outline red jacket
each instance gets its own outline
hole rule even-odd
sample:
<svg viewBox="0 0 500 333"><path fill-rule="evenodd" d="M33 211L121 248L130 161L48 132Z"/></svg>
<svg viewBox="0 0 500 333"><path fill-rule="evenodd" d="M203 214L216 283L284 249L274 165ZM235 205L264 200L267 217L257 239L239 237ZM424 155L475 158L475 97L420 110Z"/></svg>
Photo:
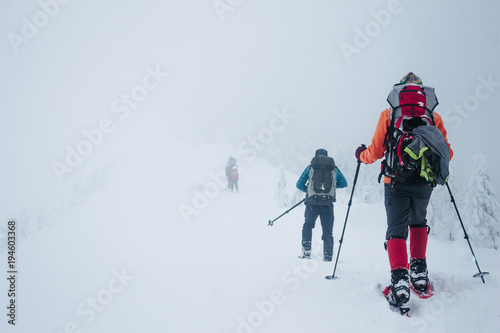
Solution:
<svg viewBox="0 0 500 333"><path fill-rule="evenodd" d="M236 181L239 179L239 175L238 171L236 167L233 167L233 169L231 175L231 180Z"/></svg>
<svg viewBox="0 0 500 333"><path fill-rule="evenodd" d="M371 143L366 150L361 153L360 158L361 162L371 164L385 156L385 149L384 142L386 135L387 128L390 126L390 115L391 109L385 109L381 114L374 134ZM450 152L450 161L453 156L453 152L449 143L447 139L447 132L445 128L441 117L438 113L434 112L434 119L436 127L442 132L445 138L449 148ZM390 183L391 179L388 177L384 177L384 183Z"/></svg>

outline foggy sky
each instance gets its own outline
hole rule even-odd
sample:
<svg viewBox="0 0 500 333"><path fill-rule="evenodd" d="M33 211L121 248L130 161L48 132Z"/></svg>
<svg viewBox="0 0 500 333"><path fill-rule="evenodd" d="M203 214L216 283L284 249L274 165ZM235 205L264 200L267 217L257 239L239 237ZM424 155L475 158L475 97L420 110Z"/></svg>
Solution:
<svg viewBox="0 0 500 333"><path fill-rule="evenodd" d="M285 107L296 116L294 130L324 137L325 142L344 145L353 152L359 143L370 143L380 111L388 107L386 99L391 87L411 70L423 79L424 84L435 87L440 104L435 111L442 114L455 155L452 164L458 174L465 177L470 173L472 154L479 152L489 156L497 196L500 192L498 173L495 166L500 162L497 154L500 92L500 33L499 1L404 1L299 1L295 0L249 1L244 0L136 1L60 1L51 0L14 2L2 0L0 4L0 45L2 60L0 64L2 113L1 138L2 197L29 201L31 192L36 197L45 189L60 186L50 163L64 160L67 146L75 147L83 138L82 130L92 130L105 118L119 119L118 107L130 109L123 123L117 121L115 132L95 150L95 154L113 154L142 137L165 131L171 141L195 142L197 137L209 138L236 145L269 123L274 109ZM169 75L160 81L147 81L151 89L135 109L122 98L142 84L149 72L156 69ZM34 30L26 26L37 23Z"/></svg>

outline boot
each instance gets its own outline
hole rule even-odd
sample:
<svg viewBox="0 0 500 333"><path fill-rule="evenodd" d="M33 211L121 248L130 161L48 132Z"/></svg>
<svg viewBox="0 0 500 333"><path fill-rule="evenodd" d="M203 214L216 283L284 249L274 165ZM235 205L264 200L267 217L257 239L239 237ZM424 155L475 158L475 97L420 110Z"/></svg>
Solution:
<svg viewBox="0 0 500 333"><path fill-rule="evenodd" d="M323 244L323 261L327 262L331 262L332 261L333 251L333 237L331 237L331 240L324 241Z"/></svg>
<svg viewBox="0 0 500 333"><path fill-rule="evenodd" d="M409 301L410 297L410 286L408 270L404 268L399 268L391 271L391 285L390 287L392 296L388 301L394 306L399 307L403 305Z"/></svg>
<svg viewBox="0 0 500 333"><path fill-rule="evenodd" d="M300 258L305 259L310 259L311 253L311 241L302 241L302 256L300 256Z"/></svg>
<svg viewBox="0 0 500 333"><path fill-rule="evenodd" d="M422 294L426 294L428 292L429 286L428 272L427 270L426 259L410 259L410 280L413 288L417 291Z"/></svg>

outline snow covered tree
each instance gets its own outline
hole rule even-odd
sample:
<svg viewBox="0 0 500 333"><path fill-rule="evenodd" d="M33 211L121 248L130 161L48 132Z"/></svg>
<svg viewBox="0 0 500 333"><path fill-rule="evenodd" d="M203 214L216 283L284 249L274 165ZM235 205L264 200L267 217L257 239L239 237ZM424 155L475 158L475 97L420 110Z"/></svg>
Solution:
<svg viewBox="0 0 500 333"><path fill-rule="evenodd" d="M280 174L280 181L279 179L278 185L275 196L275 200L277 203L279 208L280 207L285 207L289 205L289 197L287 193L286 192L286 177L284 169L281 169Z"/></svg>
<svg viewBox="0 0 500 333"><path fill-rule="evenodd" d="M361 164L356 186L356 190L354 194L355 199L363 203L367 203L371 204L376 203L384 203L384 193L383 178L379 184L378 181L378 177L380 173L380 162L369 165ZM344 174L344 176L348 177L348 191L344 191L348 196L352 188L352 183L354 178L355 170L353 168L349 170L349 174Z"/></svg>
<svg viewBox="0 0 500 333"><path fill-rule="evenodd" d="M291 199L290 202L290 206L294 205L299 202L305 198L305 193L297 189L293 194Z"/></svg>
<svg viewBox="0 0 500 333"><path fill-rule="evenodd" d="M448 191L446 186L438 186L434 188L429 204L427 218L428 224L431 228L431 235L439 239L450 241L454 241L459 239L463 239L463 232L461 228ZM449 184L458 205L461 206L461 200L464 197L462 188L457 184L461 183L454 177L450 177Z"/></svg>
<svg viewBox="0 0 500 333"><path fill-rule="evenodd" d="M473 171L469 181L466 196L463 221L472 242L481 247L498 249L500 242L500 205L495 196L489 171L488 158L482 154L476 154L473 158Z"/></svg>

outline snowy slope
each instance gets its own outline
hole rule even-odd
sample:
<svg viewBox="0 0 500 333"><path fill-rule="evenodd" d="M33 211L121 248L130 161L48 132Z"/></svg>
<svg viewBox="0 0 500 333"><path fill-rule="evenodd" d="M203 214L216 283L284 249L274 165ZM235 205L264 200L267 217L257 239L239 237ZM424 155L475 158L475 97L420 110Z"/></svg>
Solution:
<svg viewBox="0 0 500 333"><path fill-rule="evenodd" d="M428 252L430 273L436 289L435 297L427 300L412 299L414 314L412 318L403 318L391 311L377 289L377 283L389 283L388 264L383 246L384 228L384 210L381 204L352 204L337 273L339 279L330 281L323 277L332 273L333 264L323 262L319 250L310 261L298 259L303 206L299 206L270 227L266 222L284 212L273 200L279 172L261 160L248 161L240 160L240 193L231 193L223 189L188 223L179 212L180 204L191 205L195 192L213 182L207 173L222 171L230 147L223 145L206 145L189 148L194 154L182 156L188 166L196 165L201 150L211 157L191 180L167 176L177 168L168 160L158 157L145 161L158 147L151 145L128 160L113 176L113 182L65 212L58 221L19 241L19 308L16 328L1 322L2 332L343 332L499 332L500 312L496 303L500 295L498 250L477 250L482 269L491 271L486 284L472 277L476 270L465 241L449 244L430 239ZM344 220L349 189L343 189L335 209L336 219L334 231L337 246ZM291 195L297 175L288 175L288 189ZM321 246L319 227L314 232L313 246ZM0 257L5 258L7 254L2 250ZM5 280L0 286L5 291Z"/></svg>

